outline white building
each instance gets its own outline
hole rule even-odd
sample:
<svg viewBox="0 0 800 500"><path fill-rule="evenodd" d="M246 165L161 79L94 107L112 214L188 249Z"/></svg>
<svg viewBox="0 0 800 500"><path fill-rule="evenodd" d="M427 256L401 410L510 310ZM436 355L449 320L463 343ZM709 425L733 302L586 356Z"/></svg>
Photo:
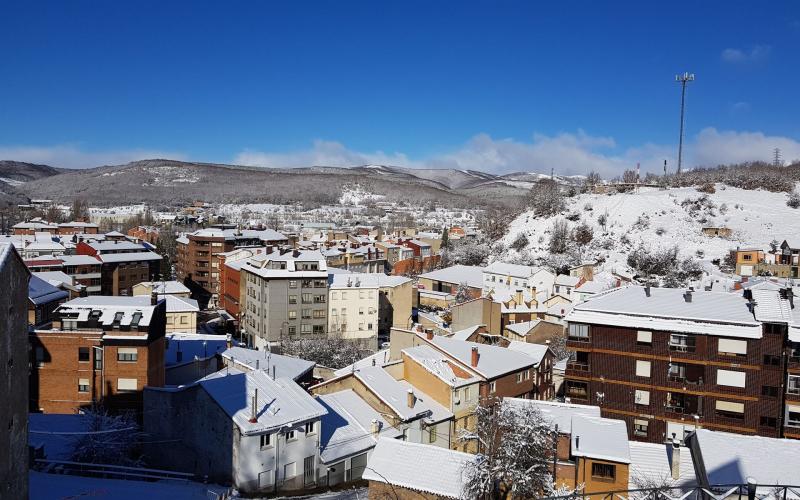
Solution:
<svg viewBox="0 0 800 500"><path fill-rule="evenodd" d="M519 265L500 262L495 262L483 269L483 285L484 293L495 292L514 292L521 289L536 294L543 291L550 293L553 287L555 276L547 270L539 267Z"/></svg>
<svg viewBox="0 0 800 500"><path fill-rule="evenodd" d="M332 274L329 289L329 323L328 330L330 335L347 339L362 340L374 339L377 343L379 312L379 296L380 286L378 280L366 280L359 274L352 275L346 274Z"/></svg>

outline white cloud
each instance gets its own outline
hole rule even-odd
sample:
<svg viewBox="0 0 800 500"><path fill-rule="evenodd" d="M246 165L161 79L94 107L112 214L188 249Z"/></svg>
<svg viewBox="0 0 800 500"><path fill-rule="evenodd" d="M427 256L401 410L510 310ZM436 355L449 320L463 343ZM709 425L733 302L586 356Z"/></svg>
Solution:
<svg viewBox="0 0 800 500"><path fill-rule="evenodd" d="M108 165L117 165L143 159L166 158L178 160L185 159L185 155L181 153L142 149L95 151L85 151L74 145L57 145L53 146L0 146L0 159L4 159L49 165L57 167L74 168L87 168Z"/></svg>
<svg viewBox="0 0 800 500"><path fill-rule="evenodd" d="M774 148L780 148L782 157L786 163L800 159L800 142L787 137L777 136L768 136L761 132L720 131L710 127L702 130L696 137L694 143L690 149L692 163L699 166L712 166L750 161L772 161Z"/></svg>
<svg viewBox="0 0 800 500"><path fill-rule="evenodd" d="M757 61L763 59L769 55L771 48L769 45L756 45L748 50L747 49L727 48L722 51L721 55L722 61L733 63L744 63Z"/></svg>
<svg viewBox="0 0 800 500"><path fill-rule="evenodd" d="M379 151L369 153L359 152L347 149L343 144L333 141L315 140L311 149L291 152L265 152L253 150L246 150L238 154L233 161L236 164L251 166L292 168L297 167L322 166L345 167L369 164L416 166L404 155L399 153L389 154Z"/></svg>
<svg viewBox="0 0 800 500"><path fill-rule="evenodd" d="M750 111L751 107L750 103L744 101L740 101L732 104L730 108L732 114L738 114L745 113Z"/></svg>

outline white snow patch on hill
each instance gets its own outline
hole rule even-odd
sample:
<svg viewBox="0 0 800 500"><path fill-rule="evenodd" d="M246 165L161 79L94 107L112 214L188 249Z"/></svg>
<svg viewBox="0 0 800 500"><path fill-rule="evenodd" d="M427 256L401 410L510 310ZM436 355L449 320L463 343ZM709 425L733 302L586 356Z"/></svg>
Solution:
<svg viewBox="0 0 800 500"><path fill-rule="evenodd" d="M340 205L356 206L360 205L369 200L375 201L380 200L386 197L383 195L370 193L358 185L342 188L342 194L338 201Z"/></svg>
<svg viewBox="0 0 800 500"><path fill-rule="evenodd" d="M768 250L770 241L794 240L800 232L800 211L786 206L788 194L737 189L717 184L715 193L706 195L711 205L692 214L689 206L681 206L683 200L700 198L705 195L694 188L677 188L665 190L654 188L642 188L637 192L610 195L586 194L567 199L567 210L554 217L536 218L531 211L524 213L511 223L504 244L512 244L521 233L526 235L530 252L535 256L547 255L550 229L556 219L564 219L571 214L580 216L578 221L568 221L571 229L584 221L594 230L594 239L590 245L587 257L604 257L609 264L625 263L629 251L637 247L640 243L652 248L678 246L681 256L697 256L699 250L706 260L724 257L731 248L751 246ZM728 227L734 232L729 238L709 237L702 234L702 228L708 226ZM602 214L608 215L605 231L598 222L598 218Z"/></svg>
<svg viewBox="0 0 800 500"><path fill-rule="evenodd" d="M23 182L25 181L21 181L9 178L0 177L0 181L4 182L12 186L19 186L25 183Z"/></svg>

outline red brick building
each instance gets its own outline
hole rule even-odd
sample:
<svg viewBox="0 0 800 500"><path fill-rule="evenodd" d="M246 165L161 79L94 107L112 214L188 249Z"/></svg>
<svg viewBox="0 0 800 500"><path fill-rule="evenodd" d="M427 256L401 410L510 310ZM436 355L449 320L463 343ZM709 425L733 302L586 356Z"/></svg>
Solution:
<svg viewBox="0 0 800 500"><path fill-rule="evenodd" d="M678 439L698 427L721 431L776 437L782 436L784 384L786 369L786 324L764 322L765 310L773 309L760 300L755 302L740 294L631 286L616 290L575 306L565 319L568 324L568 347L576 354L567 366L565 381L566 396L571 402L600 405L603 417L625 419L631 439L661 443L675 434Z"/></svg>
<svg viewBox="0 0 800 500"><path fill-rule="evenodd" d="M143 244L135 243L125 240L113 240L111 241L80 241L76 247L76 254L96 257L102 264L100 280L101 294L110 296L123 295L132 296L132 287L139 283L156 279L160 270L160 262L162 257Z"/></svg>
<svg viewBox="0 0 800 500"><path fill-rule="evenodd" d="M164 385L164 367L166 311L166 302L161 300L154 304L149 296L125 297L102 297L80 297L63 304L54 311L56 317L49 329L36 329L29 334L31 361L30 386L30 411L50 413L76 413L79 409L99 403L112 410L141 410L143 388L147 386L160 387Z"/></svg>

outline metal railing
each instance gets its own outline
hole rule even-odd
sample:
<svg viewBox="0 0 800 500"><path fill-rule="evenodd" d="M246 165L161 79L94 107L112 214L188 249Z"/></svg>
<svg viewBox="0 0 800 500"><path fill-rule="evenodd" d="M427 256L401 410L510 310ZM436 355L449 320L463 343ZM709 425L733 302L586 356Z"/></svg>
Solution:
<svg viewBox="0 0 800 500"><path fill-rule="evenodd" d="M735 484L713 485L707 487L699 486L664 486L649 488L596 492L574 492L570 494L546 497L541 500L584 500L588 499L595 500L735 500L777 500L800 499L800 485L760 485L753 483L745 483L743 484Z"/></svg>
<svg viewBox="0 0 800 500"><path fill-rule="evenodd" d="M182 481L195 480L195 474L155 469L103 464L44 459L35 459L36 467L45 472L95 477L105 477L118 479L143 480L164 479Z"/></svg>

